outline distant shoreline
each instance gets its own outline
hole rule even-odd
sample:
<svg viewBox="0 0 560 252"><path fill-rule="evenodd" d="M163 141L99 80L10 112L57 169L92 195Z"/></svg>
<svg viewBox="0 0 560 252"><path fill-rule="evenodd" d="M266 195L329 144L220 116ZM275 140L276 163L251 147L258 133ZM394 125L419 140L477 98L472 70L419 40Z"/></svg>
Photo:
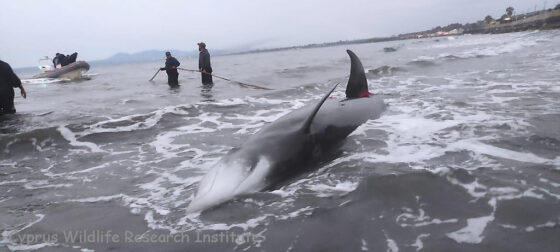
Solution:
<svg viewBox="0 0 560 252"><path fill-rule="evenodd" d="M536 15L524 18L520 20L515 20L511 22L507 23L499 24L487 24L477 29L476 28L470 31L470 33L475 34L489 34L517 32L531 30L547 30L556 29L560 28L560 9L553 10L543 11Z"/></svg>
<svg viewBox="0 0 560 252"><path fill-rule="evenodd" d="M261 49L229 54L233 55L279 51L285 50L315 48L336 46L352 44L362 44L413 39L450 36L469 34L492 34L518 32L530 30L548 30L560 28L560 9L553 10L541 11L534 15L525 19L502 24L487 24L482 21L472 24L461 25L457 24L448 25L449 29L442 28L404 34L387 37L372 38L323 43L319 44L311 44L300 46L295 46L267 49Z"/></svg>

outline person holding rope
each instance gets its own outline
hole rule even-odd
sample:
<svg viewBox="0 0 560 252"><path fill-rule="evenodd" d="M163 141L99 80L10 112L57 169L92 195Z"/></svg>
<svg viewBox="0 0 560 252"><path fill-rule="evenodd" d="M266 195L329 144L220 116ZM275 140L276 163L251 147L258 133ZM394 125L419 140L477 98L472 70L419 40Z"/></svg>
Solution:
<svg viewBox="0 0 560 252"><path fill-rule="evenodd" d="M180 63L176 58L172 57L170 52L165 52L166 58L165 67L159 69L162 71L165 70L168 76L168 84L173 87L174 86L178 86L178 73L177 68L180 64Z"/></svg>
<svg viewBox="0 0 560 252"><path fill-rule="evenodd" d="M211 76L212 70L210 58L210 54L206 48L206 44L203 42L199 42L201 43L198 43L200 53L199 54L199 72L201 72L201 76L202 84L205 85L213 84L212 75Z"/></svg>

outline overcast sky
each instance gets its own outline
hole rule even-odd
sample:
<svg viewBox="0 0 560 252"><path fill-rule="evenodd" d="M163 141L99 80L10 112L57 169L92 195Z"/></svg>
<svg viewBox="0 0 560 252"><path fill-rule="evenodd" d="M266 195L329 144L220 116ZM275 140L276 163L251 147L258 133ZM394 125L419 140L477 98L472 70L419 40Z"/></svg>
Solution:
<svg viewBox="0 0 560 252"><path fill-rule="evenodd" d="M197 42L205 41L209 49L224 49L245 50L385 36L427 29L456 22L465 23L482 19L489 14L495 17L500 17L508 6L513 6L517 12L543 8L544 1L522 0L299 0L209 0L205 1L135 0L106 1L102 0L62 0L58 1L0 0L0 58L15 67L35 66L39 57L47 55L52 56L57 52L69 54L75 51L79 52L79 59L94 60L107 58L119 52L132 53L151 49L166 50L170 49L195 50ZM547 8L554 7L559 0L547 0Z"/></svg>

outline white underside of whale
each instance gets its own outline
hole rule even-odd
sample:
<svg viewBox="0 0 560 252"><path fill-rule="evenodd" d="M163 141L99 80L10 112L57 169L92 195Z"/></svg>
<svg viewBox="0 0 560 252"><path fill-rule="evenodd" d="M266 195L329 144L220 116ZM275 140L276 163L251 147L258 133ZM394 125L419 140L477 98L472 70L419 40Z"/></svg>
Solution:
<svg viewBox="0 0 560 252"><path fill-rule="evenodd" d="M199 186L198 192L187 208L187 212L197 212L222 203L239 195L255 192L262 190L268 184L264 180L271 169L270 163L265 157L261 157L256 165L253 169L239 160L232 162L221 161L215 165L203 179Z"/></svg>

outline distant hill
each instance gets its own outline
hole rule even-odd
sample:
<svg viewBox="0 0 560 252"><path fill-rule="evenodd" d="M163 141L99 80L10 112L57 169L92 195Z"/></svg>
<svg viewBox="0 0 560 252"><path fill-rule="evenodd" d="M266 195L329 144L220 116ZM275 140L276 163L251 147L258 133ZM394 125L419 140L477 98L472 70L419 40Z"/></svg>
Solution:
<svg viewBox="0 0 560 252"><path fill-rule="evenodd" d="M118 53L106 59L93 61L87 61L91 64L115 64L128 63L141 62L161 60L165 59L165 50L147 50L142 52L134 53ZM198 55L198 51L193 50L191 51L171 50L172 55L177 58L181 58Z"/></svg>

